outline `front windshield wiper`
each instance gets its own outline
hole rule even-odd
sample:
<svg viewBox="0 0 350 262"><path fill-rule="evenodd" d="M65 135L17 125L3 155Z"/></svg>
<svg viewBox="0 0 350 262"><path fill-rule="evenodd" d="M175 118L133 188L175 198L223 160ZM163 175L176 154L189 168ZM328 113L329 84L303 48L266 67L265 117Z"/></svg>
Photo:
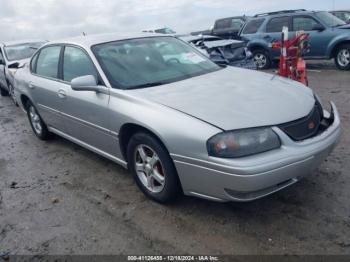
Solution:
<svg viewBox="0 0 350 262"><path fill-rule="evenodd" d="M162 85L167 83L165 82L154 82L152 83L147 83L134 86L129 87L126 89L137 89L151 87Z"/></svg>

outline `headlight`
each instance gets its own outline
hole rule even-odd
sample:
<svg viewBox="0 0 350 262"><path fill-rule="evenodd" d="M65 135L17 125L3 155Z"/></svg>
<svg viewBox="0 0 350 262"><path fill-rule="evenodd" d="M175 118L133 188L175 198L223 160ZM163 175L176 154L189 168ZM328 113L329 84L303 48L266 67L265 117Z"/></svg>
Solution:
<svg viewBox="0 0 350 262"><path fill-rule="evenodd" d="M275 149L280 148L281 144L280 140L276 133L270 128L254 128L252 129L248 129L232 131L224 132L216 135L209 139L207 143L207 147L209 155L211 156L223 158L236 158L260 153Z"/></svg>

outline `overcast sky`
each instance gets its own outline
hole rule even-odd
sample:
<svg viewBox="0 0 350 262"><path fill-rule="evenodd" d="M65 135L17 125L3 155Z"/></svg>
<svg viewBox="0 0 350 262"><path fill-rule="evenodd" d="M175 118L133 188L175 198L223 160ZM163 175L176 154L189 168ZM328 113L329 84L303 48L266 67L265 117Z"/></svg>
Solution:
<svg viewBox="0 0 350 262"><path fill-rule="evenodd" d="M63 37L79 35L85 32L89 34L98 33L127 31L138 32L145 29L167 26L172 28L179 33L185 33L210 27L216 18L238 15L252 15L256 13L285 9L297 9L302 8L315 10L350 9L350 0L265 0L145 0L19 0L0 0L0 41L17 40L31 38L54 39Z"/></svg>

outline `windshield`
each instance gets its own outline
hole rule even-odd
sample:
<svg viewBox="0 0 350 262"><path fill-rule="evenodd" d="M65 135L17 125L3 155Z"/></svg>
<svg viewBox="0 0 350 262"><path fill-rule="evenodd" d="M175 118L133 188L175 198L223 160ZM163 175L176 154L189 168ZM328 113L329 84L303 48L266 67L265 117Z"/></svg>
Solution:
<svg viewBox="0 0 350 262"><path fill-rule="evenodd" d="M29 58L33 55L36 50L44 44L44 42L35 42L33 43L28 43L15 45L7 46L4 48L6 57L9 61L20 60Z"/></svg>
<svg viewBox="0 0 350 262"><path fill-rule="evenodd" d="M334 27L339 26L347 24L346 23L337 17L332 14L328 12L318 12L314 14L326 25L330 27Z"/></svg>
<svg viewBox="0 0 350 262"><path fill-rule="evenodd" d="M111 84L115 88L129 89L156 86L182 80L215 71L221 68L218 66L194 48L180 40L173 37L154 37L150 38L141 38L101 44L91 47L94 53Z"/></svg>
<svg viewBox="0 0 350 262"><path fill-rule="evenodd" d="M340 13L336 13L335 15L342 20L346 22L350 22L350 12L338 12Z"/></svg>

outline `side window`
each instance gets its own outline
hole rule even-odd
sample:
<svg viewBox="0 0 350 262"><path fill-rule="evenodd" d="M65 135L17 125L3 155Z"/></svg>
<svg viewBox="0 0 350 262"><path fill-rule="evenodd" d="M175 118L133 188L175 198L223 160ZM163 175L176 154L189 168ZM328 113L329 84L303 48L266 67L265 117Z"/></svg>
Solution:
<svg viewBox="0 0 350 262"><path fill-rule="evenodd" d="M312 31L314 27L314 26L318 24L313 18L309 17L294 17L293 20L293 31L302 31L300 30L308 31Z"/></svg>
<svg viewBox="0 0 350 262"><path fill-rule="evenodd" d="M283 27L285 26L289 27L289 17L278 17L270 20L266 27L266 32L282 32Z"/></svg>
<svg viewBox="0 0 350 262"><path fill-rule="evenodd" d="M47 47L41 50L36 64L36 74L47 77L54 78L58 78L58 68L60 55L61 47L59 46L50 46L52 47Z"/></svg>
<svg viewBox="0 0 350 262"><path fill-rule="evenodd" d="M231 21L231 26L230 26L231 28L236 30L240 30L243 24L244 24L243 20L237 18L233 18Z"/></svg>
<svg viewBox="0 0 350 262"><path fill-rule="evenodd" d="M31 72L36 73L36 66L39 54L40 54L40 52L38 53L31 59L30 68Z"/></svg>
<svg viewBox="0 0 350 262"><path fill-rule="evenodd" d="M222 29L229 28L230 26L230 20L228 19L224 19L216 21L215 25L215 29Z"/></svg>
<svg viewBox="0 0 350 262"><path fill-rule="evenodd" d="M77 77L88 75L92 75L95 76L96 80L98 79L98 75L93 63L89 57L84 51L79 48L67 46L65 49L63 63L63 80L69 82L73 79Z"/></svg>
<svg viewBox="0 0 350 262"><path fill-rule="evenodd" d="M243 34L253 34L257 33L257 32L265 20L266 19L256 19L248 22L243 31Z"/></svg>

